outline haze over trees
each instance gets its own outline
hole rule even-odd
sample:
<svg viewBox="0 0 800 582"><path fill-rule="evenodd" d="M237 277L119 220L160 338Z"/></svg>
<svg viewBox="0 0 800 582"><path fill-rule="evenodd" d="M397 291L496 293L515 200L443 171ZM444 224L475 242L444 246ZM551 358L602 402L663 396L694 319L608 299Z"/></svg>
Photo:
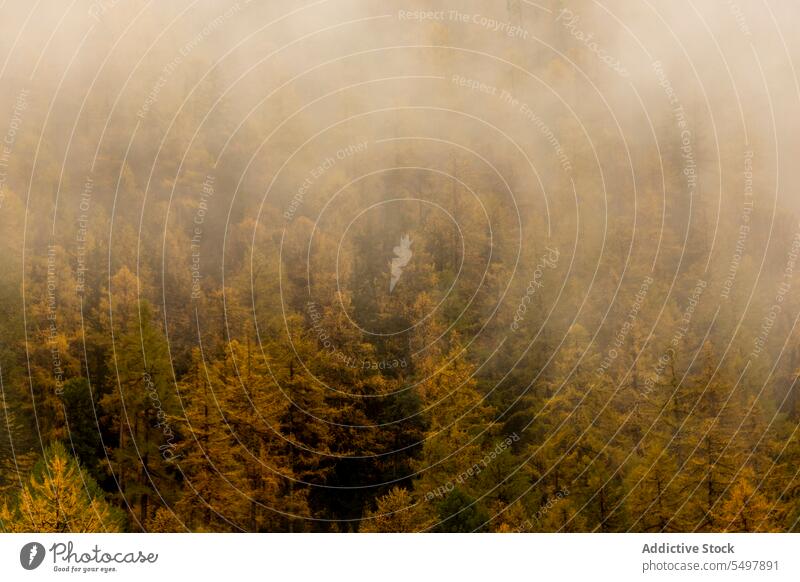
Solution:
<svg viewBox="0 0 800 582"><path fill-rule="evenodd" d="M786 123L795 99L775 79L788 72L787 58L765 48L762 84L733 15L701 2L726 54L741 57L729 77L707 34L694 31L691 65L657 19L679 17L667 6L659 14L615 2L646 51L591 2L573 1L566 15L556 2L459 3L440 17L422 18L418 11L440 9L423 0L380 5L348 0L309 8L290 2L188 3L83 3L79 11L46 1L20 36L23 47L11 45L31 6L10 1L0 40L3 88L0 94L0 195L0 531L439 532L800 531L800 364L797 175L776 163L797 150ZM771 26L754 18L751 33L761 39ZM597 47L575 32L595 32ZM610 68L596 49L620 61Z"/></svg>

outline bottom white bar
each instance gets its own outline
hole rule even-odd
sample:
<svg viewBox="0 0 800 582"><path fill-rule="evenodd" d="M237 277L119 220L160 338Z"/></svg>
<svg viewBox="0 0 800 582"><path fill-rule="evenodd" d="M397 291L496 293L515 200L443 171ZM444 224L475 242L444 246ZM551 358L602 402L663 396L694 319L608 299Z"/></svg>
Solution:
<svg viewBox="0 0 800 582"><path fill-rule="evenodd" d="M85 534L77 535L43 534L0 534L0 580L102 579L107 580L163 580L195 575L206 580L257 575L259 580L314 580L358 582L428 580L486 581L491 580L649 580L800 581L799 534L470 534Z"/></svg>

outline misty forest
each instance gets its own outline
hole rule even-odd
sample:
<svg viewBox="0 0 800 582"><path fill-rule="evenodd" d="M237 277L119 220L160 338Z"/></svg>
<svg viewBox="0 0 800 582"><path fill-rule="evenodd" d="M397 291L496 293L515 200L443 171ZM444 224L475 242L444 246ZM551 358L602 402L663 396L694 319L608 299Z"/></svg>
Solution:
<svg viewBox="0 0 800 582"><path fill-rule="evenodd" d="M796 120L800 86L792 65L800 53L786 21L800 16L791 2L758 9L748 2L498 1L189 1L4 2L0 62L0 532L800 532L800 215Z"/></svg>

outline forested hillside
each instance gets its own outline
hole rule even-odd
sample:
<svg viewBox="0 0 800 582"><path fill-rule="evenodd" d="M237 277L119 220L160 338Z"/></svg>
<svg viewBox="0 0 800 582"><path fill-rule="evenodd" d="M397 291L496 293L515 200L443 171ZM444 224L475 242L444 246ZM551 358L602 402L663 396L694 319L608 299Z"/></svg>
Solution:
<svg viewBox="0 0 800 582"><path fill-rule="evenodd" d="M611 71L550 2L548 12L524 2L500 2L490 13L505 29L470 19L409 17L430 1L378 7L348 0L337 7L205 2L152 9L147 2L99 3L31 21L25 51L4 40L0 132L7 149L0 163L0 531L387 532L800 531L800 331L796 327L800 306L800 222L774 166L778 124L767 123L764 87L742 97L765 124L743 125L726 89L694 85L685 62L649 44L652 60ZM590 2L574 2L586 31L604 14ZM703 79L724 78L724 69L709 56ZM69 55L46 44L51 33L71 47ZM489 14L490 8L466 2L461 14ZM613 38L605 38L604 51L623 54ZM31 10L19 1L13 14L21 20Z"/></svg>

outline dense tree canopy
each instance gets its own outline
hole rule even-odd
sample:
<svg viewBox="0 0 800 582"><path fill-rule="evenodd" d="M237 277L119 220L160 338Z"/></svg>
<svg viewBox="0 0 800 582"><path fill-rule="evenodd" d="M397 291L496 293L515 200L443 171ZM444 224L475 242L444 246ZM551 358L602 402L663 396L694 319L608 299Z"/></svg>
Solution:
<svg viewBox="0 0 800 582"><path fill-rule="evenodd" d="M0 204L0 531L384 532L800 531L800 335L797 326L798 217L770 197L772 182L759 174L746 186L742 172L758 144L711 132L700 92L680 94L701 184L694 189L682 127L661 86L648 77L647 114L619 101L594 53L576 54L573 34L518 2L498 3L502 18L523 28L543 27L546 42L505 43L486 54L453 47L483 46L490 31L449 21L403 32L407 50L373 56L353 33L331 42L279 45L288 25L269 34L221 33L188 16L166 34L113 44L134 15L120 5L62 85L68 66L47 52L29 95ZM271 3L241 3L243 27L266 19ZM247 59L221 49L224 38L242 41ZM103 66L105 56L142 65L134 70ZM476 91L465 79L468 72L498 91ZM739 114L725 109L718 125L726 128ZM62 92L65 102L52 109L48 91ZM444 47L420 55L422 41ZM209 33L186 50L199 29Z"/></svg>

